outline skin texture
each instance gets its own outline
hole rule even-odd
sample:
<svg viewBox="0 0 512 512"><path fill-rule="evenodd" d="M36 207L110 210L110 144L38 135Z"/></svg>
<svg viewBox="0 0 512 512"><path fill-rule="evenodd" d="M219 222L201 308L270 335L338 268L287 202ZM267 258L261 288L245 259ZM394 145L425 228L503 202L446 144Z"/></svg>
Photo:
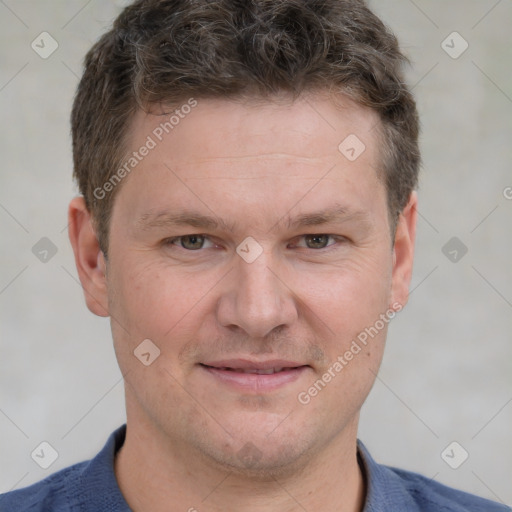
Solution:
<svg viewBox="0 0 512 512"><path fill-rule="evenodd" d="M400 309L406 304L412 269L417 197L414 192L399 219L393 245L384 184L378 176L379 152L376 114L340 97L335 103L317 94L291 101L283 98L261 103L198 99L198 105L153 149L122 182L112 210L108 264L99 249L90 218L82 198L74 198L69 207L70 236L88 307L96 315L110 316L116 355L125 379L128 430L126 441L116 460L116 475L122 491L133 510L182 510L235 511L291 510L358 511L363 507L364 483L355 455L359 411L374 382L383 353L387 324L305 405L296 398L330 369L335 361L349 349L353 340L390 308ZM201 365L229 359L257 362L282 359L306 366L291 381L272 389L234 387ZM129 145L131 151L138 149L166 117L140 112L134 117ZM222 219L227 226L211 227L175 226L165 222L165 212L181 213L186 210ZM287 226L298 216L334 207L344 210L341 219L319 225ZM356 134L367 148L355 161L349 161L337 148L349 134ZM160 356L146 367L133 352L147 338L160 349ZM235 251L248 236L256 240L263 251L251 264ZM205 235L204 242L188 238L184 235ZM313 235L324 235L320 249Z"/></svg>

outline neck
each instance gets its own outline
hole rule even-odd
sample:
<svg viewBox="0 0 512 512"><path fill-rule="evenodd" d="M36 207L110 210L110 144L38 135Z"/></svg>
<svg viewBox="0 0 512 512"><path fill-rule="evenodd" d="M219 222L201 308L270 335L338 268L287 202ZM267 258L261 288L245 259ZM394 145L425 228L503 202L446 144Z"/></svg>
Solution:
<svg viewBox="0 0 512 512"><path fill-rule="evenodd" d="M363 508L365 492L364 480L357 461L356 442L356 425L347 433L342 433L322 450L308 457L307 462L279 475L253 475L237 473L217 466L181 443L173 442L162 433L141 422L128 422L126 440L115 461L115 473L120 489L133 512L181 510L192 512L260 512L274 510L288 511L321 510L325 512L360 512Z"/></svg>

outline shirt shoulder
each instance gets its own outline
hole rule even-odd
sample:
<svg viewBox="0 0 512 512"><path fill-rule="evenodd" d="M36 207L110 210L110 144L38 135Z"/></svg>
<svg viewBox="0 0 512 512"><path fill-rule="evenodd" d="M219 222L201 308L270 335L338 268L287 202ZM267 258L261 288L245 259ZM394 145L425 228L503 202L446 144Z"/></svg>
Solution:
<svg viewBox="0 0 512 512"><path fill-rule="evenodd" d="M404 488L419 507L419 509L425 512L511 512L512 509L503 504L497 503L463 491L452 488L413 472L391 467L386 468L395 474L400 480Z"/></svg>
<svg viewBox="0 0 512 512"><path fill-rule="evenodd" d="M393 467L382 465L375 462L362 442L358 439L358 459L366 481L367 489L365 506L362 512L386 512L390 510L394 512L512 512L510 508L502 504L491 501L466 492L449 487L417 473Z"/></svg>
<svg viewBox="0 0 512 512"><path fill-rule="evenodd" d="M70 484L75 481L86 463L84 462L63 469L53 474L42 480L27 487L0 495L0 512L41 512L50 510L53 512L67 512L71 510L68 498L68 491Z"/></svg>
<svg viewBox="0 0 512 512"><path fill-rule="evenodd" d="M111 435L103 448L93 459L67 467L30 486L0 495L0 512L117 512L129 512L130 510L117 484L114 469L114 456L124 442L126 430L125 424Z"/></svg>

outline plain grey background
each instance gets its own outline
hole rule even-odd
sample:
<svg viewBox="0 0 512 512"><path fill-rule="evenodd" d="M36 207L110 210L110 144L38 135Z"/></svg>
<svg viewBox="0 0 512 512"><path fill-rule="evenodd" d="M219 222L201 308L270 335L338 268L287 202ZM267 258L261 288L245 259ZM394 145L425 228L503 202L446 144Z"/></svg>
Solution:
<svg viewBox="0 0 512 512"><path fill-rule="evenodd" d="M379 462L414 470L436 480L511 505L512 501L512 268L512 71L511 0L381 0L370 3L396 33L413 64L407 76L414 88L422 120L423 171L421 180L416 260L409 304L390 326L387 350L379 376L362 412L359 436ZM113 352L108 319L96 318L86 309L66 231L67 204L76 191L71 178L72 166L68 118L84 55L126 2L102 0L0 0L1 73L0 78L1 136L0 229L2 235L0 277L0 448L0 492L28 485L65 466L90 457L100 449L110 432L124 421L123 385ZM58 452L58 459L47 469L39 468L30 455L45 440ZM34 40L40 52L51 50L51 40L41 32L48 32L59 47L44 59L30 46Z"/></svg>

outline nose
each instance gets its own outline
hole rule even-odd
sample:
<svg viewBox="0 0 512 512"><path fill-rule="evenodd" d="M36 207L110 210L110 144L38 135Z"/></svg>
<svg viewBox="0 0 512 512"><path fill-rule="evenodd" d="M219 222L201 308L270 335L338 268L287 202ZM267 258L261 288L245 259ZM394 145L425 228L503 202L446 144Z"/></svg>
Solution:
<svg viewBox="0 0 512 512"><path fill-rule="evenodd" d="M255 338L263 338L269 334L276 328L290 327L298 316L294 294L285 281L285 275L280 275L278 262L273 262L267 252L263 252L254 262L248 263L241 258L237 256L234 270L229 273L229 282L220 299L217 311L218 321L225 327L242 329L249 336Z"/></svg>

